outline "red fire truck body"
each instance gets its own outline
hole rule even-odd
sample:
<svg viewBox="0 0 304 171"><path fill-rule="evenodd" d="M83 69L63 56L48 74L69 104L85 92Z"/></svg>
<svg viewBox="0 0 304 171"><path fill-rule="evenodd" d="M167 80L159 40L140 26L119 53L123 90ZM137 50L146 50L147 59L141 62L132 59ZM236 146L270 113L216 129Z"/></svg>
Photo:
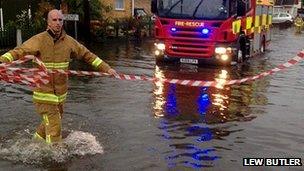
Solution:
<svg viewBox="0 0 304 171"><path fill-rule="evenodd" d="M263 53L269 42L271 40L270 29L272 18L273 4L273 0L152 0L151 5L151 10L155 15L155 36L156 40L155 47L155 52L156 62L160 62L174 60L183 63L188 63L197 64L202 62L229 65L233 62L242 62L255 54L261 52Z"/></svg>

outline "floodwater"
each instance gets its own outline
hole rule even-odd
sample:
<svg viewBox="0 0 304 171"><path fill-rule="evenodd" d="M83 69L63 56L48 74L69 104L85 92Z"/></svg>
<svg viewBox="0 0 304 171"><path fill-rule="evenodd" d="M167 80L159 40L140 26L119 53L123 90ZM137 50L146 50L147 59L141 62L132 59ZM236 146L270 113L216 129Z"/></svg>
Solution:
<svg viewBox="0 0 304 171"><path fill-rule="evenodd" d="M63 130L65 138L62 146L56 147L48 147L42 143L31 141L31 136L39 122L39 117L35 114L31 99L31 91L26 86L6 84L1 83L0 88L1 93L0 106L0 166L1 170L156 170L239 170L302 170L304 167L243 167L243 158L289 157L302 158L303 164L304 144L304 103L303 99L304 91L304 66L303 62L283 72L252 82L247 82L240 85L222 86L220 82L231 79L238 79L248 76L252 76L281 64L293 57L303 48L304 40L304 34L295 36L293 28L283 29L274 28L272 41L268 51L264 54L252 58L246 64L229 68L201 67L189 65L178 65L156 66L153 57L153 40L145 40L141 43L123 42L109 43L105 45L93 45L93 51L102 57L118 71L122 73L164 78L207 80L220 80L216 88L182 86L160 82L134 81L119 80L105 77L70 77L69 92L63 120ZM73 64L73 69L87 69L77 62Z"/></svg>

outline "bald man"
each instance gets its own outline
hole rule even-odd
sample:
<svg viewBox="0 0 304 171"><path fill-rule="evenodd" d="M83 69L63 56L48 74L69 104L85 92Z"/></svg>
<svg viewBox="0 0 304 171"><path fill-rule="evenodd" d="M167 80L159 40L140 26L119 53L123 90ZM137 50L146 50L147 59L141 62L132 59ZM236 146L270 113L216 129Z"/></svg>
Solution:
<svg viewBox="0 0 304 171"><path fill-rule="evenodd" d="M101 72L106 72L112 75L116 75L116 71L110 67L107 63L91 52L85 47L74 39L66 34L62 28L63 24L63 14L58 10L54 9L48 13L47 24L47 30L32 37L21 45L12 50L11 50L0 57L0 62L11 62L19 59L26 55L33 55L39 58L45 65L49 69L59 69L68 70L70 59L76 58L83 60ZM50 82L38 88L35 88L33 92L33 100L37 112L41 118L42 122L38 127L34 135L35 139L43 140L48 144L61 141L61 121L63 113L63 105L66 99L67 93L67 85L68 77L66 74L56 73L50 73Z"/></svg>

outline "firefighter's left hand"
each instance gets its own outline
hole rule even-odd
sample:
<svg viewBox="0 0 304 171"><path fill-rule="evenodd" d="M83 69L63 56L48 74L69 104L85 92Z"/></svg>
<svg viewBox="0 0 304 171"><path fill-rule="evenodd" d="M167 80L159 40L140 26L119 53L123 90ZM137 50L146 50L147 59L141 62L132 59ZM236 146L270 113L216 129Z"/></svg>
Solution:
<svg viewBox="0 0 304 171"><path fill-rule="evenodd" d="M115 70L111 68L111 69L108 70L107 73L114 76L118 74L117 73Z"/></svg>

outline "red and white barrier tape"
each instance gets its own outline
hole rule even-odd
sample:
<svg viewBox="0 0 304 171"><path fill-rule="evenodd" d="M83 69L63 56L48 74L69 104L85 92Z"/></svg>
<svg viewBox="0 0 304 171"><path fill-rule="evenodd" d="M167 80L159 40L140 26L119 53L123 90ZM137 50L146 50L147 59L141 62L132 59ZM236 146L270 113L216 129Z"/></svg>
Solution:
<svg viewBox="0 0 304 171"><path fill-rule="evenodd" d="M304 60L304 51L301 51L299 54L285 63L280 65L277 67L254 76L247 77L237 80L233 80L221 82L222 86L226 85L239 84L244 82L256 80L267 76L283 70L292 66L293 66L298 63L302 60ZM217 81L210 81L190 80L189 80L169 79L163 78L165 79L160 79L159 81L165 82L173 84L176 84L188 86L211 87L215 87L220 83ZM136 76L132 75L127 75L121 74L117 76L115 76L115 77L122 80L142 80L155 81L158 79L154 78L151 78L143 76L143 77Z"/></svg>
<svg viewBox="0 0 304 171"><path fill-rule="evenodd" d="M18 84L22 84L27 85L32 87L36 87L38 83L39 82L41 81L37 80L36 80L32 78L28 77L24 75L13 76L0 74L0 80L4 80L5 82Z"/></svg>
<svg viewBox="0 0 304 171"><path fill-rule="evenodd" d="M49 77L46 71L46 69L44 65L40 60L36 61L36 58L33 56L26 56L26 57L10 63L4 63L0 65L0 80L10 83L23 84L28 85L32 87L38 87L42 84L46 84L50 81L48 79ZM15 65L24 63L30 60L34 60L38 63L39 63L41 69L40 70L36 70L30 71L32 69L20 68L13 68L9 66L14 65ZM21 72L19 71L23 71L23 75Z"/></svg>
<svg viewBox="0 0 304 171"><path fill-rule="evenodd" d="M48 83L48 73L58 73L71 75L84 76L110 76L106 73L85 71L63 70L47 70L44 64L39 59L32 56L26 56L24 59L13 62L12 64L20 64L25 62L31 59L34 59L36 63L40 66L40 69L36 68L30 68L32 69L24 68L16 68L10 67L9 68L10 64L0 64L0 79L7 82L11 82L15 83L20 82L24 84L33 86L34 85L39 86L40 84L44 84ZM146 76L142 76L122 74L118 74L112 77L122 80L131 80L154 81L160 81L169 83L182 85L189 86L212 87L218 86L219 82L217 81L211 81L189 80L169 79L163 78L165 79L159 79ZM273 74L280 71L295 65L299 62L304 59L304 51L301 51L297 56L291 59L285 63L280 65L277 67L254 76L247 77L237 80L233 80L221 82L221 85L226 85L239 84L244 82L256 80ZM34 73L32 76L28 76L21 73Z"/></svg>

